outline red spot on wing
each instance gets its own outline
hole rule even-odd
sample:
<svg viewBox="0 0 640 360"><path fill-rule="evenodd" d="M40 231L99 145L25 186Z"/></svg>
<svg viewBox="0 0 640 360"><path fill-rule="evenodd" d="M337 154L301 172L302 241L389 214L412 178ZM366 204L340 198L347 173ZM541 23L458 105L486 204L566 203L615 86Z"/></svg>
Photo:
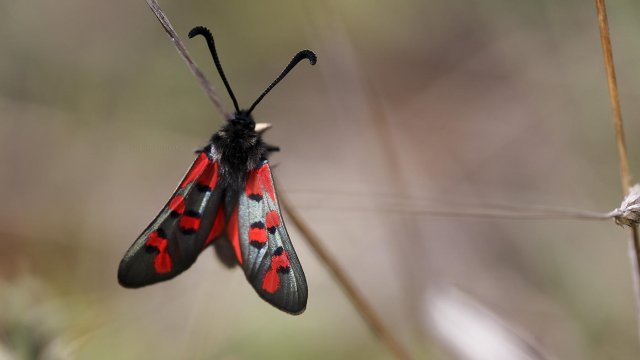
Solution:
<svg viewBox="0 0 640 360"><path fill-rule="evenodd" d="M265 275L263 282L262 287L264 290L270 293L275 293L279 287L280 281L279 276L276 270L270 269Z"/></svg>
<svg viewBox="0 0 640 360"><path fill-rule="evenodd" d="M268 165L265 163L258 169L259 175L259 181L264 189L269 195L274 203L276 202L274 187L272 180L271 173Z"/></svg>
<svg viewBox="0 0 640 360"><path fill-rule="evenodd" d="M160 236L156 230L149 235L145 245L155 247L161 252L165 251L167 244L167 239Z"/></svg>
<svg viewBox="0 0 640 360"><path fill-rule="evenodd" d="M266 215L266 226L269 230L270 229L274 228L280 225L280 218L278 212L274 210L270 210Z"/></svg>
<svg viewBox="0 0 640 360"><path fill-rule="evenodd" d="M208 246L211 242L221 235L224 229L225 218L224 209L222 205L220 205L217 211L216 217L212 228L205 242L204 247Z"/></svg>
<svg viewBox="0 0 640 360"><path fill-rule="evenodd" d="M262 289L270 293L275 293L278 289L280 285L280 277L278 273L279 269L281 271L289 268L289 256L287 252L280 247L274 253L271 259L271 264L269 269L265 275L262 285Z"/></svg>
<svg viewBox="0 0 640 360"><path fill-rule="evenodd" d="M198 230L200 226L201 221L199 217L187 215L188 214L185 214L180 218L179 223L179 227L184 231L192 231L194 232Z"/></svg>
<svg viewBox="0 0 640 360"><path fill-rule="evenodd" d="M265 190L271 198L273 202L276 202L276 198L270 170L266 162L259 167L250 171L248 174L247 178L245 191L247 196L249 197L257 195L262 196Z"/></svg>
<svg viewBox="0 0 640 360"><path fill-rule="evenodd" d="M262 188L261 190L258 174L259 169L252 169L248 174L246 182L245 190L246 196L250 197L253 195L257 195L262 196Z"/></svg>
<svg viewBox="0 0 640 360"><path fill-rule="evenodd" d="M243 262L242 259L239 241L238 218L238 208L236 207L233 211L230 219L227 225L227 234L232 246L234 250L239 264L242 265Z"/></svg>
<svg viewBox="0 0 640 360"><path fill-rule="evenodd" d="M184 211L185 207L184 201L184 197L180 195L175 195L170 201L168 207L171 210L181 215Z"/></svg>
<svg viewBox="0 0 640 360"><path fill-rule="evenodd" d="M165 273L171 271L172 267L172 262L170 257L167 251L167 239L160 236L157 231L153 231L149 236L146 242L147 246L155 247L159 252L154 259L154 267L157 273Z"/></svg>
<svg viewBox="0 0 640 360"><path fill-rule="evenodd" d="M211 162L205 153L201 152L189 170L180 184L179 189L183 188L198 178L204 171L206 166Z"/></svg>
<svg viewBox="0 0 640 360"><path fill-rule="evenodd" d="M170 257L168 253L166 251L158 254L154 260L154 267L157 273L166 273L171 271L172 267L172 262Z"/></svg>
<svg viewBox="0 0 640 360"><path fill-rule="evenodd" d="M249 241L252 242L256 242L260 244L265 244L267 241L267 234L266 230L263 226L262 228L250 228L249 231Z"/></svg>
<svg viewBox="0 0 640 360"><path fill-rule="evenodd" d="M217 160L216 162L210 163L206 167L197 181L198 185L206 187L212 190L216 186L218 178L218 165Z"/></svg>

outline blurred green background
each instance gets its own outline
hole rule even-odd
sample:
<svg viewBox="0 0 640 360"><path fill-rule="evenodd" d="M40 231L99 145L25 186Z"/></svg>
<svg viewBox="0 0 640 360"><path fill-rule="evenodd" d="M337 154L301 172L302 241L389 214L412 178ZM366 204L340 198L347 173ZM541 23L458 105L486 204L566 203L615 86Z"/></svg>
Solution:
<svg viewBox="0 0 640 360"><path fill-rule="evenodd" d="M454 288L542 352L558 359L630 359L639 357L626 233L611 222L527 221L429 217L409 213L411 209L466 208L471 204L543 205L609 211L622 200L594 3L586 1L475 1L471 0L279 1L186 1L161 3L181 37L194 25L206 25L213 31L224 68L241 104L248 106L300 48L313 49L320 58L315 68L303 63L261 103L253 116L274 126L265 139L283 149L272 157L279 189L287 194L390 328L417 359L483 358L481 349L464 356L463 347L488 345L460 322L444 319L464 341L453 342L433 316L444 314L429 305ZM374 337L294 227L288 228L309 281L310 295L307 311L299 317L285 315L259 299L238 270L228 271L207 251L192 269L172 281L133 291L120 288L115 278L120 257L165 202L200 147L222 123L144 1L0 1L0 350L0 358L157 359L316 359L391 358L385 347ZM640 4L636 1L608 1L613 42L632 168L638 174L640 90ZM203 40L184 40L203 71L221 88Z"/></svg>

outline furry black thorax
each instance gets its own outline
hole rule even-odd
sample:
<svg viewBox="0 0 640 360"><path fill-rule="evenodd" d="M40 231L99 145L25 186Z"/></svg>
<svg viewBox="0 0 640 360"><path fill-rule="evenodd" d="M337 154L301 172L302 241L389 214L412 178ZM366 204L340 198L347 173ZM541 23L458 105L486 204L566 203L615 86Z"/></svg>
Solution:
<svg viewBox="0 0 640 360"><path fill-rule="evenodd" d="M220 166L219 171L220 174L219 181L223 181L226 188L230 190L235 190L239 191L244 187L247 173L258 165L260 161L266 159L269 146L263 142L260 134L255 131L255 122L251 116L244 111L235 114L233 119L229 120L221 129L212 136L210 141L213 146L218 157Z"/></svg>

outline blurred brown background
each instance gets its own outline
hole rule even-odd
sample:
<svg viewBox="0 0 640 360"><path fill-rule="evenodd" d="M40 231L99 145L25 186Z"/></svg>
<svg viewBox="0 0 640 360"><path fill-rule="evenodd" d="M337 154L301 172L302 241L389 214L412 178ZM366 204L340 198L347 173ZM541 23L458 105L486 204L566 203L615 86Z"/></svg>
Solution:
<svg viewBox="0 0 640 360"><path fill-rule="evenodd" d="M609 211L621 201L616 155L594 5L587 1L315 1L186 1L161 3L182 37L195 25L206 25L214 32L222 63L241 104L248 106L298 50L307 47L320 57L315 68L302 63L253 113L257 120L275 124L265 139L283 149L272 157L280 191L287 194L388 325L415 357L432 359L481 358L482 349L465 355L463 348L490 344L457 318L433 304L450 303L452 293L471 301L544 353L556 359L630 359L639 357L625 232L610 222L544 220L540 221L440 218L408 213L410 209L466 208L471 204L543 205ZM228 271L207 251L192 269L172 281L135 291L119 288L115 274L121 256L165 202L200 147L222 123L144 1L0 1L0 354L0 358L181 359L391 358L381 343L373 336L297 231L288 226L311 288L307 311L298 318L283 314L258 298L239 270ZM638 174L640 90L640 4L635 1L608 1L609 14L632 167ZM203 40L185 41L200 66L221 90ZM491 334L481 323L479 334Z"/></svg>

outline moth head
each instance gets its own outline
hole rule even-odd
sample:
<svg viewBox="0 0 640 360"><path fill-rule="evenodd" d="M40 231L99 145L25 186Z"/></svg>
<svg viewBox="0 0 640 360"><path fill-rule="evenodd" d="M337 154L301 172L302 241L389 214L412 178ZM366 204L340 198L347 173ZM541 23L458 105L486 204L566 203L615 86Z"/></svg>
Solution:
<svg viewBox="0 0 640 360"><path fill-rule="evenodd" d="M247 110L243 110L235 113L231 119L227 120L234 125L244 127L244 128L254 130L256 126L256 124L251 115Z"/></svg>

